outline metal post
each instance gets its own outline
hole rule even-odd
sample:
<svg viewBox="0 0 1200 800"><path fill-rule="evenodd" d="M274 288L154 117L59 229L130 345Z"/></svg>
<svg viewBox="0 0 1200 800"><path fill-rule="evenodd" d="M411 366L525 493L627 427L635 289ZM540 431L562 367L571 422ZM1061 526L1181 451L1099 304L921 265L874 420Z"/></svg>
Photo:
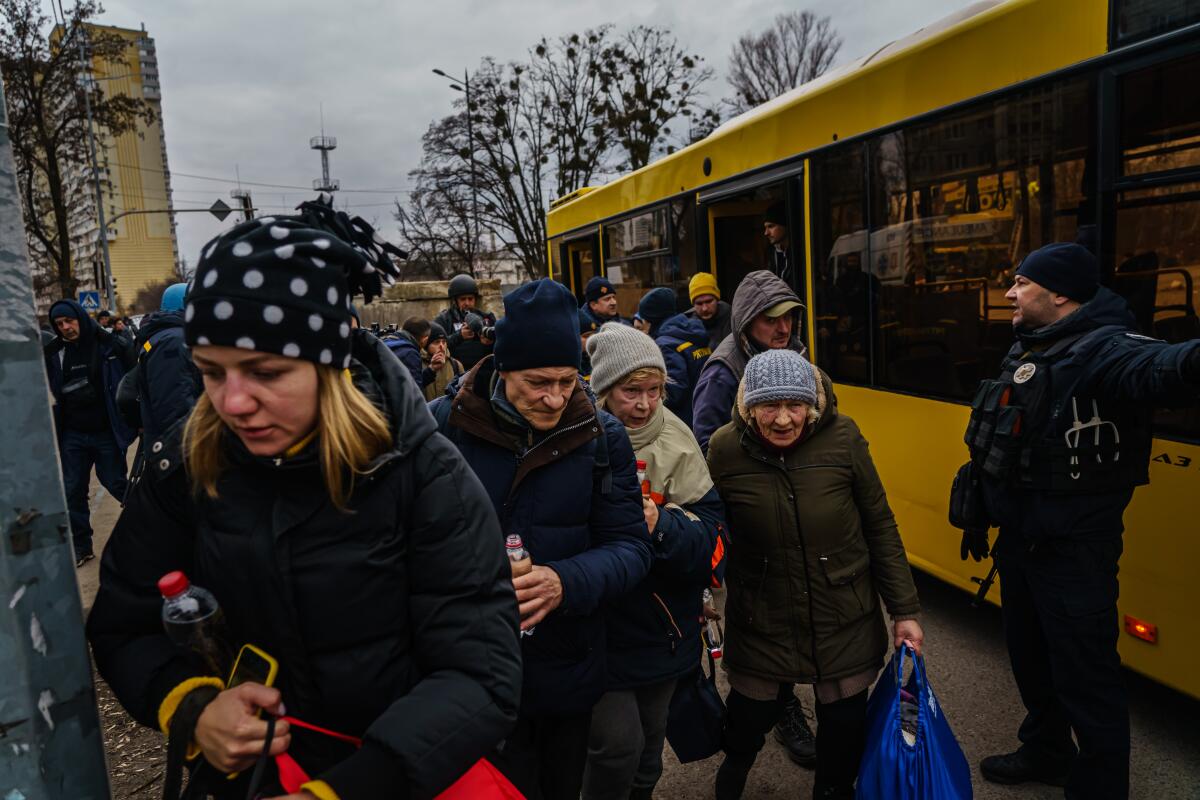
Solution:
<svg viewBox="0 0 1200 800"><path fill-rule="evenodd" d="M102 191L100 184L96 143L90 101L90 85L92 80L89 76L85 82L83 94L88 126L89 149L95 189L100 237L104 261L104 274L108 308L115 314L119 313L116 308L115 293L112 281L112 272L110 255L107 238L107 229L104 212ZM78 26L78 44L81 70L87 62L83 40L86 35L84 26Z"/></svg>
<svg viewBox="0 0 1200 800"><path fill-rule="evenodd" d="M29 457L0 460L0 747L0 796L7 800L107 800L110 796L101 734L68 527L68 521L46 384L46 374L33 300L30 267L6 117L0 125L0 364L0 401L8 416L0 429L0 446L8 453L25 453ZM0 116L5 109L0 89Z"/></svg>
<svg viewBox="0 0 1200 800"><path fill-rule="evenodd" d="M478 200L476 165L476 158L473 139L473 126L471 104L471 95L469 77L469 71L464 69L464 93L466 101L468 141L471 169L472 199L472 211L474 230L473 234L472 261L472 273L475 273L476 267L475 261L480 244L479 233Z"/></svg>

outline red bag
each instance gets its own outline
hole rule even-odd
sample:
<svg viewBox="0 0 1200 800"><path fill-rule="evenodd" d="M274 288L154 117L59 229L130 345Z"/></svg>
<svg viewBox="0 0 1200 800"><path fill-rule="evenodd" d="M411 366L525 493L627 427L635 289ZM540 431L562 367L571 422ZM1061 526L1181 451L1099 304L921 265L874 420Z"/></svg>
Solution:
<svg viewBox="0 0 1200 800"><path fill-rule="evenodd" d="M525 800L524 795L519 792L504 775L485 759L481 759L450 787L437 796L436 800Z"/></svg>
<svg viewBox="0 0 1200 800"><path fill-rule="evenodd" d="M485 759L480 759L452 785L437 796L434 800L525 800L524 796L515 788L507 778ZM289 794L298 793L303 784L309 782L310 778L300 765L285 752L275 756L280 783ZM345 741L360 747L360 739L324 729L289 716L284 716L290 724Z"/></svg>

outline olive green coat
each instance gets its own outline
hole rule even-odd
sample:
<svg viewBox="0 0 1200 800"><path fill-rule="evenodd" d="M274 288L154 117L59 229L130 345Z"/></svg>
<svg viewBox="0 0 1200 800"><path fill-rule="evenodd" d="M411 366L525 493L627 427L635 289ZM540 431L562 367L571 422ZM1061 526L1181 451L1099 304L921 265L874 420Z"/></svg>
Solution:
<svg viewBox="0 0 1200 800"><path fill-rule="evenodd" d="M785 454L764 445L749 425L739 389L739 415L713 435L708 452L709 471L726 507L731 540L727 576L725 662L732 670L779 682L813 683L853 676L881 666L890 642L878 599L882 597L892 617L911 618L921 610L900 535L865 440L851 418L838 414L830 380L814 367L821 387L804 439Z"/></svg>

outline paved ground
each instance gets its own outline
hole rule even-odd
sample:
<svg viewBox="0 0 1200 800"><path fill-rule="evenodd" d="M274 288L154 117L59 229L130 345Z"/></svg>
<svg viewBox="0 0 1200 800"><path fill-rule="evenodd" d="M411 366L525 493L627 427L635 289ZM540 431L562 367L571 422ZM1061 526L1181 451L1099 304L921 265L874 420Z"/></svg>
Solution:
<svg viewBox="0 0 1200 800"><path fill-rule="evenodd" d="M918 573L918 585L925 610L926 654L930 680L974 771L975 797L979 800L1027 800L1062 797L1060 792L1046 787L998 787L981 780L976 765L982 756L1015 748L1015 731L1023 715L1002 643L999 610L993 607L971 610L966 594ZM1200 800L1200 703L1130 673L1127 677L1132 701L1133 754L1132 800ZM115 800L137 800L160 796L161 735L136 726L119 708L104 685L98 687ZM754 768L745 797L806 799L810 797L812 773L790 763L777 743L771 740ZM665 772L655 796L664 800L706 800L712 797L712 780L721 757L690 765L679 765L667 747ZM116 503L104 494L93 501L98 554L116 517ZM99 559L78 570L85 607L89 607L95 592ZM723 675L719 675L722 693L728 690ZM811 693L806 693L807 705L811 709Z"/></svg>

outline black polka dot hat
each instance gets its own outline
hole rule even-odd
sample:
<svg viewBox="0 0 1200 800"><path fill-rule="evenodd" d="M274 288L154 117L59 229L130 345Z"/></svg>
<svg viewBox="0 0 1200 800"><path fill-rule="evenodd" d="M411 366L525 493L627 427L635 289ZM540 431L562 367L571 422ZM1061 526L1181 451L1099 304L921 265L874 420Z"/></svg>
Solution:
<svg viewBox="0 0 1200 800"><path fill-rule="evenodd" d="M405 256L401 251L381 240L365 222L334 211L325 198L301 205L299 216L265 217L243 223L208 243L202 250L185 311L185 338L188 345L220 345L272 353L338 367L350 365L351 309L354 295L362 294L365 302L382 293L384 284L393 284L400 273L389 255Z"/></svg>

